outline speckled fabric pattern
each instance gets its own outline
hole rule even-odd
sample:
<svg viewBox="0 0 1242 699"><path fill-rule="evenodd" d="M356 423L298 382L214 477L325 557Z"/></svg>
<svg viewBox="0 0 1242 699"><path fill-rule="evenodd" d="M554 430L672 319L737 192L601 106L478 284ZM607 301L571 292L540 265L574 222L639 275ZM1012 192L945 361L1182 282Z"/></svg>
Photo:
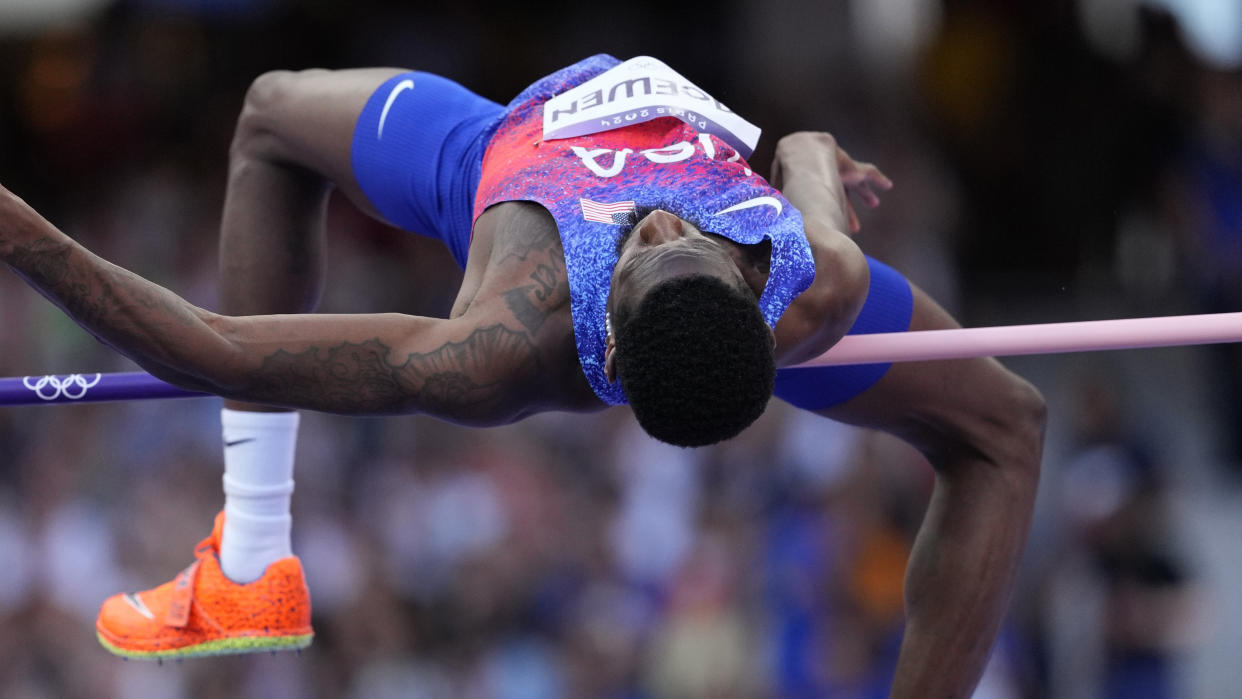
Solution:
<svg viewBox="0 0 1242 699"><path fill-rule="evenodd" d="M565 251L577 348L583 371L596 394L609 405L627 402L619 384L609 383L603 371L606 330L604 317L621 225L585 220L580 199L609 203L632 201L639 206L657 206L696 224L700 228L744 244L772 240L771 275L759 303L767 323L774 326L793 299L813 283L814 265L800 213L746 163L734 149L716 137L700 133L680 119L667 117L572 139L542 140L542 104L553 96L620 64L614 57L599 54L561 70L531 85L509 104L508 112L487 148L473 213L475 220L489 206L503 201L524 200L542 204L556 219Z"/></svg>
<svg viewBox="0 0 1242 699"><path fill-rule="evenodd" d="M223 514L219 514L212 534L196 548L196 561L173 580L149 591L113 596L103 603L96 625L97 635L103 646L115 654L134 659L158 659L303 648L310 644L313 635L309 594L299 559L293 557L282 559L270 565L261 579L241 585L226 578L220 569L217 555Z"/></svg>

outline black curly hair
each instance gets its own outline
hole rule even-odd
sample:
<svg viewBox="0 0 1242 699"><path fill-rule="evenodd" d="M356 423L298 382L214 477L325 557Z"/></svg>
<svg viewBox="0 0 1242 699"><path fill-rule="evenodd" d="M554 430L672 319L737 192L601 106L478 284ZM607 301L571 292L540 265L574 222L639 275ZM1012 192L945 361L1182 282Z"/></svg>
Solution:
<svg viewBox="0 0 1242 699"><path fill-rule="evenodd" d="M770 332L753 295L709 275L688 275L667 280L653 287L635 306L617 308L613 318L616 349L616 373L639 424L652 436L664 442L685 447L709 445L735 436L762 414L773 391L775 364Z"/></svg>

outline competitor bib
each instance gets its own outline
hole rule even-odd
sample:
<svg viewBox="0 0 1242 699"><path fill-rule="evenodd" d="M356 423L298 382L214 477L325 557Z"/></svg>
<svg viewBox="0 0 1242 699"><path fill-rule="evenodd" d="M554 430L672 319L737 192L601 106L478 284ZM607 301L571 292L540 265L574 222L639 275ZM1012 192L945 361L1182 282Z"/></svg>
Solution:
<svg viewBox="0 0 1242 699"><path fill-rule="evenodd" d="M543 117L543 139L548 140L568 138L592 134L668 116L676 117L702 133L712 134L729 144L745 158L751 155L759 139L761 130L735 113L658 59L641 55L626 61L585 82L554 97L545 103Z"/></svg>

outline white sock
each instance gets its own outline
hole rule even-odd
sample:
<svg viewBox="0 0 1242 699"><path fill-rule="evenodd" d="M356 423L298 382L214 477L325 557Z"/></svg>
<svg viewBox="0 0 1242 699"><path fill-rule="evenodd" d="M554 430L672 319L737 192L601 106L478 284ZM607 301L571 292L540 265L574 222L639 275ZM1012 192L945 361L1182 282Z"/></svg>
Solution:
<svg viewBox="0 0 1242 699"><path fill-rule="evenodd" d="M222 411L225 466L223 480L225 499L225 516L220 545L220 565L225 575L234 582L245 583L259 579L271 563L292 555L290 506L294 483L292 478L299 417L297 412L256 412L226 409Z"/></svg>

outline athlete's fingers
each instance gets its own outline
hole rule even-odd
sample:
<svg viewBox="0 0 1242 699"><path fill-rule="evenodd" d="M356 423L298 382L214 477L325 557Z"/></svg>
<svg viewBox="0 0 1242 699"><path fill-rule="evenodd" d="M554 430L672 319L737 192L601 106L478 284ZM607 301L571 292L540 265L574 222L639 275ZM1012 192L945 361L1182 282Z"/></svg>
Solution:
<svg viewBox="0 0 1242 699"><path fill-rule="evenodd" d="M892 188L892 181L873 164L850 161L849 166L842 168L840 174L842 181L848 184L856 184L867 183L883 192Z"/></svg>
<svg viewBox="0 0 1242 699"><path fill-rule="evenodd" d="M861 200L863 204L870 208L875 208L879 206L880 200L878 196L872 189L870 183L864 182L851 186L847 186L847 191L851 192Z"/></svg>
<svg viewBox="0 0 1242 699"><path fill-rule="evenodd" d="M875 165L868 163L862 163L861 165L866 169L866 181L882 191L887 191L891 189L893 185L892 181L881 171Z"/></svg>

